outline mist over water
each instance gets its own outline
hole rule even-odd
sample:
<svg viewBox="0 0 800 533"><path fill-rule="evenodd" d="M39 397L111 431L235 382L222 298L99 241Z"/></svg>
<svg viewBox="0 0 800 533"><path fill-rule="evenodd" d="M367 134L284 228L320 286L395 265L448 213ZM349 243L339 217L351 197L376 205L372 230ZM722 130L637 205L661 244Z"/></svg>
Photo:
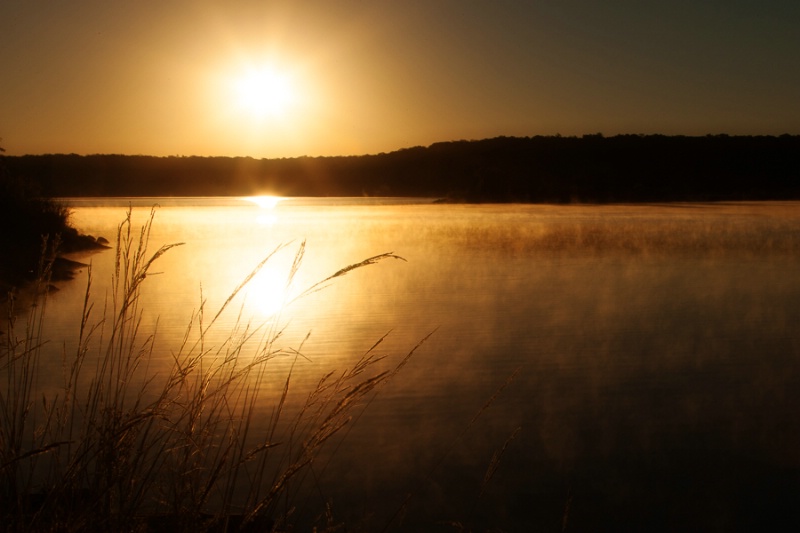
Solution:
<svg viewBox="0 0 800 533"><path fill-rule="evenodd" d="M283 244L222 319L233 325L238 317L284 330L280 342L303 351L294 376L295 387L313 386L322 374L351 365L388 331L380 350L395 361L436 329L399 374L375 398L315 469L315 489L297 516L331 498L336 512L355 528L380 529L400 511L393 525L412 530L442 530L441 522L456 521L474 529L559 530L566 518L568 530L689 528L734 530L780 518L797 522L800 479L800 204L780 202L635 206L442 205L423 202L287 200L270 209L224 199L160 201L150 239L153 247L183 241L159 260L140 297L144 326L158 326L151 368L169 364L194 311L217 308L262 259ZM85 271L49 299L46 337L52 340L54 385L60 372L62 348L75 342L86 285ZM113 240L127 207L102 200L74 205L73 223L80 231ZM356 271L283 309L280 304L345 266L388 251L403 257ZM92 296L102 302L113 268L113 250L81 258L92 263ZM302 266L286 293L286 278L302 242L306 242ZM133 220L144 221L154 200L141 199ZM285 380L288 362L276 361L275 391Z"/></svg>

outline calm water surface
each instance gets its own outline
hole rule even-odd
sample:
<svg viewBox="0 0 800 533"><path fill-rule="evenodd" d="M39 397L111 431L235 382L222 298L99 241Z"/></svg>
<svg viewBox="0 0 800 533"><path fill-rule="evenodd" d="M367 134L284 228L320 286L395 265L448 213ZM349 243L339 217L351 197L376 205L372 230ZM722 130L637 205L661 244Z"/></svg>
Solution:
<svg viewBox="0 0 800 533"><path fill-rule="evenodd" d="M800 492L800 203L693 204L661 206L438 205L420 201L290 199L272 208L223 199L160 200L150 241L152 251L162 244L184 242L158 260L141 296L145 325L159 325L152 365L167 364L200 303L215 311L250 271L279 245L286 244L264 267L223 318L233 325L238 317L283 326L282 344L298 348L308 333L294 386L310 387L327 371L349 367L380 338L390 333L379 349L395 361L435 330L398 376L364 410L330 458L315 466L316 484L308 509L331 498L339 516L354 527L380 531L400 511L391 526L411 530L450 530L444 523L457 522L475 530L552 531L568 530L747 529L752 525L797 523ZM86 284L86 268L76 281L64 284L48 305L47 336L68 347L73 344ZM84 232L114 240L128 202L74 200L73 223ZM355 271L281 310L285 278L302 242L306 250L288 298L343 267L388 251L403 257ZM108 289L115 253L107 251L80 258L92 264L92 296L101 302ZM133 211L134 223L144 223L154 200L140 199Z"/></svg>

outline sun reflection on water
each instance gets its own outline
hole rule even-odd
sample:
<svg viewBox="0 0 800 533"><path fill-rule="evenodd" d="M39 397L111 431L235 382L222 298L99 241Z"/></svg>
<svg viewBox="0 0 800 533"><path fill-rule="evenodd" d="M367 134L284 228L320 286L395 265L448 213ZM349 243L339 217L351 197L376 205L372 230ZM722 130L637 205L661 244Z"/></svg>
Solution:
<svg viewBox="0 0 800 533"><path fill-rule="evenodd" d="M278 203L284 200L283 197L268 195L260 195L256 196L252 196L244 197L241 199L252 203L263 209L272 209L276 207Z"/></svg>
<svg viewBox="0 0 800 533"><path fill-rule="evenodd" d="M260 207L260 212L255 218L256 223L262 226L272 226L277 222L278 218L274 211L275 207L285 198L271 195L259 195L255 196L242 197L241 199Z"/></svg>
<svg viewBox="0 0 800 533"><path fill-rule="evenodd" d="M293 287L290 271L282 266L267 265L248 281L243 290L246 300L246 307L252 312L260 316L264 319L269 320L280 314L292 297Z"/></svg>
<svg viewBox="0 0 800 533"><path fill-rule="evenodd" d="M263 317L268 318L280 313L287 301L289 293L289 280L287 280L287 273L273 268L266 267L259 272L247 285L245 289L248 305L260 313Z"/></svg>

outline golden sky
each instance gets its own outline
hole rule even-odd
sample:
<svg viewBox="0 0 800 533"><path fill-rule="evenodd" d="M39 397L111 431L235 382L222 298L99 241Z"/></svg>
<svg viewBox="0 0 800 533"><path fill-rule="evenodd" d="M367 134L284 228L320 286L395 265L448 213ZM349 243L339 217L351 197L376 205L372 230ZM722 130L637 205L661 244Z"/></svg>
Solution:
<svg viewBox="0 0 800 533"><path fill-rule="evenodd" d="M800 134L800 3L796 0L669 0L388 1L146 0L130 1L70 0L4 0L0 6L0 139L8 154L99 153L281 157L378 153L441 141L492 137L590 133L737 134Z"/></svg>

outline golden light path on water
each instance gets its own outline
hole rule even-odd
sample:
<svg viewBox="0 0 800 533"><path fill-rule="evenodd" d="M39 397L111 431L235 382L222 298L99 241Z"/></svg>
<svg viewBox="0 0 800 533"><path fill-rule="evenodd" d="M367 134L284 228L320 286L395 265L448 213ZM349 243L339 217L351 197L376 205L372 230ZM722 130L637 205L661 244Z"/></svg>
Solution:
<svg viewBox="0 0 800 533"><path fill-rule="evenodd" d="M247 284L244 288L247 300L252 308L265 318L269 318L279 313L283 308L290 296L290 291L292 284L291 273L284 268L277 268L268 261ZM259 195L255 196L242 197L241 199L256 205L261 209L255 220L259 226L273 226L277 221L277 216L274 211L276 207L284 198L271 195Z"/></svg>

